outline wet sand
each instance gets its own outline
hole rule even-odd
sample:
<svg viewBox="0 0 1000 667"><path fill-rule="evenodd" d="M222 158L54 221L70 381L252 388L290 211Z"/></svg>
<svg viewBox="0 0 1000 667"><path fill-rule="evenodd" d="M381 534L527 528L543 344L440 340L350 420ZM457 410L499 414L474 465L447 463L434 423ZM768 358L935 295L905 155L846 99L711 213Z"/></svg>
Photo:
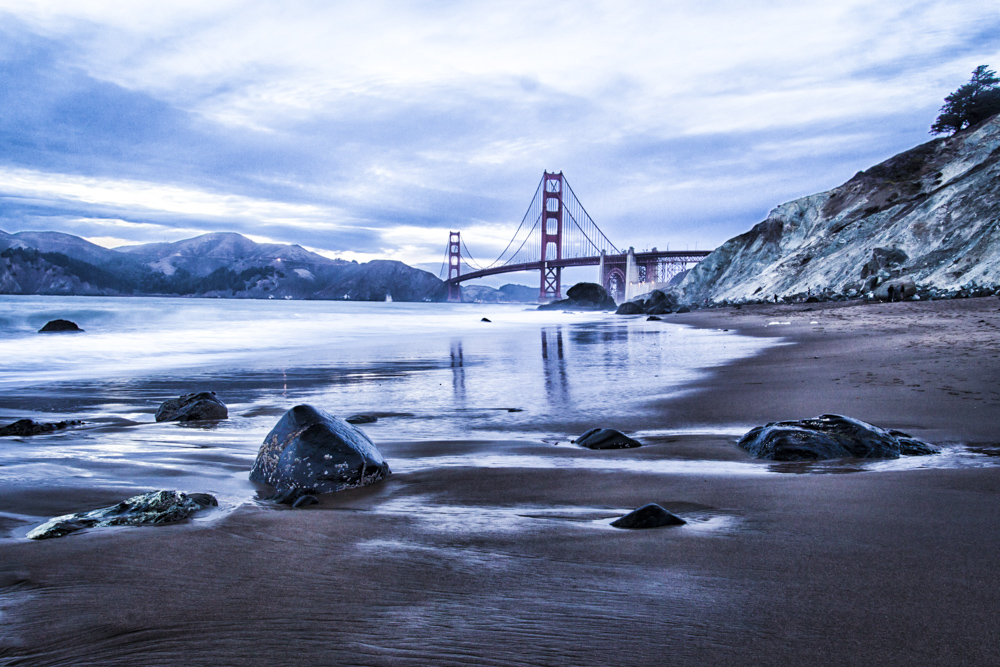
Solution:
<svg viewBox="0 0 1000 667"><path fill-rule="evenodd" d="M686 394L665 400L642 425L622 414L623 428L649 431L648 446L635 450L595 452L522 439L377 442L396 474L383 484L324 498L317 508L293 511L250 502L201 520L157 528L92 531L46 542L0 539L0 664L149 665L332 665L993 664L1000 635L1000 580L995 555L1000 523L1000 367L1000 300L987 298L924 303L761 306L670 315L671 321L789 340L754 357L712 370ZM753 461L734 446L733 428L826 412L844 413L937 442L946 448L942 456L888 463L770 464ZM38 515L91 508L117 500L116 489L80 489L49 498L0 492L7 512ZM657 502L690 521L686 526L646 531L616 531L609 520L647 502ZM235 470L245 456L225 450L211 454ZM593 425L578 415L580 430Z"/></svg>

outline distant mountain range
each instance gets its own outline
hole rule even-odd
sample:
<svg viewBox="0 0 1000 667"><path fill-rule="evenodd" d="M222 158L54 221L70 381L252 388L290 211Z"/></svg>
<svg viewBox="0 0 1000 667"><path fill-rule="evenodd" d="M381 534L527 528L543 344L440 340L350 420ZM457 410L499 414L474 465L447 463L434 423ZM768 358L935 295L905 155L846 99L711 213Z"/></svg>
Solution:
<svg viewBox="0 0 1000 667"><path fill-rule="evenodd" d="M930 295L973 294L1000 287L1000 116L995 116L976 126L920 145L859 173L838 188L782 204L751 230L726 242L692 269L676 289L681 302L743 302L781 297L796 298L810 294L822 298L862 296L895 281L913 281L918 292Z"/></svg>
<svg viewBox="0 0 1000 667"><path fill-rule="evenodd" d="M106 295L154 295L232 298L275 298L378 301L443 301L446 291L444 283L432 274L397 261L377 260L362 264L324 257L296 245L261 244L234 233L212 233L172 243L157 243L107 249L70 234L55 232L20 232L12 234L0 231L0 294ZM483 286L463 287L464 300L490 302L537 300L537 290L517 285L508 285L498 290Z"/></svg>

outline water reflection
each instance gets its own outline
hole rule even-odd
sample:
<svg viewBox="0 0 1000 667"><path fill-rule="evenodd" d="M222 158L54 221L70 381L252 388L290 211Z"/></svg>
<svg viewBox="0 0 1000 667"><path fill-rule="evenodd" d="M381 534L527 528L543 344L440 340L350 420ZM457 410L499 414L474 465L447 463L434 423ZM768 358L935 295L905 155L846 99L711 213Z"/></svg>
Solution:
<svg viewBox="0 0 1000 667"><path fill-rule="evenodd" d="M464 406L466 401L465 372L462 344L461 340L456 339L451 342L450 356L451 360L452 377L453 395L456 405Z"/></svg>
<svg viewBox="0 0 1000 667"><path fill-rule="evenodd" d="M564 349L563 329L560 325L556 327L542 327L541 332L541 344L545 390L548 402L551 406L560 407L567 407L570 403L570 396Z"/></svg>

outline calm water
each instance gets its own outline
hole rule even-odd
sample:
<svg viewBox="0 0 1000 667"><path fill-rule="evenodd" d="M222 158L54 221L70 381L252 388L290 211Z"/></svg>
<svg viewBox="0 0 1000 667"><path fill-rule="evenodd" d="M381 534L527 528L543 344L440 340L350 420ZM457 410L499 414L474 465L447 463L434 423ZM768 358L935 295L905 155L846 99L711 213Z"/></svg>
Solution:
<svg viewBox="0 0 1000 667"><path fill-rule="evenodd" d="M153 488L175 488L213 492L236 503L251 492L245 476L264 436L286 409L305 401L342 417L361 412L380 413L379 422L363 427L376 443L498 439L564 443L592 424L634 429L648 417L650 400L681 391L706 368L757 352L771 342L616 315L540 312L527 306L494 305L0 296L0 421L83 419L87 426L31 438L4 438L0 445L0 485ZM210 428L155 423L152 415L163 400L197 390L215 390L229 407L231 418ZM36 330L56 317L76 321L86 333L39 335ZM387 459L398 472L428 467L433 459L410 447L411 459ZM462 465L462 452L450 452L440 465ZM503 465L494 452L484 465ZM561 448L562 465L573 464L565 449Z"/></svg>

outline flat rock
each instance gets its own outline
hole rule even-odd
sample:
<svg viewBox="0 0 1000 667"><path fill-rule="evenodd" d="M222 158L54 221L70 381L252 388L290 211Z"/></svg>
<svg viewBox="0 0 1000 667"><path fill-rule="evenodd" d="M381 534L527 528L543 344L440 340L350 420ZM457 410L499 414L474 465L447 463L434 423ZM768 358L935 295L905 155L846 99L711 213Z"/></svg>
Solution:
<svg viewBox="0 0 1000 667"><path fill-rule="evenodd" d="M617 430L608 428L593 428L582 434L578 439L571 441L575 444L592 449L615 449L640 447L641 443L625 435L621 432Z"/></svg>
<svg viewBox="0 0 1000 667"><path fill-rule="evenodd" d="M61 430L71 426L83 424L83 422L78 420L70 420L51 423L39 423L29 419L21 419L0 428L0 436L31 436L48 433L58 430Z"/></svg>
<svg viewBox="0 0 1000 667"><path fill-rule="evenodd" d="M368 436L354 426L310 405L299 405L288 411L265 438L250 473L250 480L268 484L279 490L293 490L289 497L297 498L307 494L332 492L368 485L379 481L390 474L389 466ZM305 491L296 495L295 490Z"/></svg>
<svg viewBox="0 0 1000 667"><path fill-rule="evenodd" d="M62 319L56 319L45 324L37 333L80 332L84 331L75 323L71 321Z"/></svg>
<svg viewBox="0 0 1000 667"><path fill-rule="evenodd" d="M374 423L378 421L378 417L370 414L357 414L348 417L344 420L348 423L353 425Z"/></svg>
<svg viewBox="0 0 1000 667"><path fill-rule="evenodd" d="M155 415L155 421L181 421L179 422L210 420L220 420L228 418L228 410L225 404L216 396L215 392L201 392L183 395L176 399L170 399L161 404Z"/></svg>
<svg viewBox="0 0 1000 667"><path fill-rule="evenodd" d="M614 521L610 525L617 528L630 529L643 529L686 524L686 522L657 504L652 503L643 506Z"/></svg>
<svg viewBox="0 0 1000 667"><path fill-rule="evenodd" d="M754 428L743 436L737 444L755 457L777 461L820 460L843 458L881 459L894 459L904 455L925 455L939 452L937 447L897 430L886 430L859 420L839 415L827 414L815 418L796 421L775 422Z"/></svg>
<svg viewBox="0 0 1000 667"><path fill-rule="evenodd" d="M132 497L116 505L87 512L56 517L29 532L27 538L36 540L60 537L82 529L94 527L156 525L176 522L187 518L192 514L207 507L218 505L217 500L211 494L197 493L187 494L176 491L156 491Z"/></svg>

